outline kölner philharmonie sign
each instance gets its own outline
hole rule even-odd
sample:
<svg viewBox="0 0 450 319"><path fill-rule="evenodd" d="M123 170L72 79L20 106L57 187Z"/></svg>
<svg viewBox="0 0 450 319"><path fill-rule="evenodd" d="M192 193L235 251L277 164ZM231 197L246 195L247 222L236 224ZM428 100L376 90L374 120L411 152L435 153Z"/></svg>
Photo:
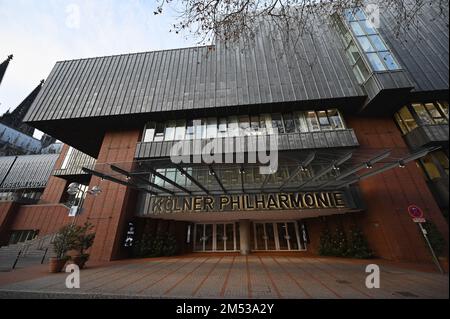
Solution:
<svg viewBox="0 0 450 319"><path fill-rule="evenodd" d="M196 196L149 196L145 214L150 214L154 215L158 214L188 212L212 212L255 211L286 210L334 209L356 208L351 194L344 191L331 191L329 192L306 192L284 193L252 194L220 195Z"/></svg>

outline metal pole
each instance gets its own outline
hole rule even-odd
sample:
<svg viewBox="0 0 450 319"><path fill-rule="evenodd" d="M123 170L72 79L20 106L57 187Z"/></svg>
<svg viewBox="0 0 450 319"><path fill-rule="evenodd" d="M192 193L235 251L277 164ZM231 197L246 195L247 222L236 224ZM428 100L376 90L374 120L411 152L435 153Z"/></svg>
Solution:
<svg viewBox="0 0 450 319"><path fill-rule="evenodd" d="M80 200L79 205L77 209L76 215L75 215L71 225L75 225L77 218L82 209L83 203L84 205L84 200L86 195L84 191L80 189L79 190L82 194L82 196Z"/></svg>
<svg viewBox="0 0 450 319"><path fill-rule="evenodd" d="M426 230L423 228L422 223L418 223L420 229L425 239L430 250L435 264L438 268L441 274L444 274L444 272L442 268L431 244L428 238Z"/></svg>

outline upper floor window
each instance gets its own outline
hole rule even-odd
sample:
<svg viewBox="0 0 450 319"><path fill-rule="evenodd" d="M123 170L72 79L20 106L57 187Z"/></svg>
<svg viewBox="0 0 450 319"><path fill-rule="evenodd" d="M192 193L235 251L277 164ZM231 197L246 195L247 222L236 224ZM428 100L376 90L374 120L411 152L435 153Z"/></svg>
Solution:
<svg viewBox="0 0 450 319"><path fill-rule="evenodd" d="M143 136L143 142L157 142L179 140L201 139L208 138L245 136L280 133L308 132L345 129L345 125L342 117L340 113L337 109L327 109L329 110L309 111L301 111L290 113L275 113L271 114L231 116L219 118L212 117L203 119L169 121L161 123L151 122L147 123Z"/></svg>
<svg viewBox="0 0 450 319"><path fill-rule="evenodd" d="M374 72L397 70L401 68L398 63L376 29L372 25L369 21L364 11L360 8L356 8L354 9L349 9L345 10L345 19L349 27L356 39L361 50L364 54L371 67Z"/></svg>
<svg viewBox="0 0 450 319"><path fill-rule="evenodd" d="M354 73L359 84L363 84L369 77L369 71L365 64L356 44L348 29L344 24L342 20L339 15L334 15L334 21L337 30L344 44L345 48L346 55L352 67L353 73Z"/></svg>
<svg viewBox="0 0 450 319"><path fill-rule="evenodd" d="M448 102L431 102L429 103L415 103L405 106L396 113L394 117L401 130L403 134L407 134L419 126L423 125L444 124L448 124Z"/></svg>

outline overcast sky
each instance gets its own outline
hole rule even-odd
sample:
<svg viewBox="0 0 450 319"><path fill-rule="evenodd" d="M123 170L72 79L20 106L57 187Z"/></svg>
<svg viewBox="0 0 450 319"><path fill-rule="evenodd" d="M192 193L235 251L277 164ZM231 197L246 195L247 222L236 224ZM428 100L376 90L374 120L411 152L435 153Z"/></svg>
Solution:
<svg viewBox="0 0 450 319"><path fill-rule="evenodd" d="M38 84L40 80L47 77L56 61L70 59L183 47L196 45L195 39L169 33L169 29L177 14L173 12L167 12L161 16L154 16L155 3L151 0L18 0L0 0L0 61L5 60L10 53L14 55L0 87L0 114L17 106Z"/></svg>

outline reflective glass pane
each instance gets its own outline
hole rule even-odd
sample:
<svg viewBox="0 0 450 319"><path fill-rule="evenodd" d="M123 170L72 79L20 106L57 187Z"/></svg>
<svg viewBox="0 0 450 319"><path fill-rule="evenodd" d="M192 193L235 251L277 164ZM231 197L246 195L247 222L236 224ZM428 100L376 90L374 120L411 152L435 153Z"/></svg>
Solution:
<svg viewBox="0 0 450 319"><path fill-rule="evenodd" d="M308 132L308 126L303 112L296 112L295 111L294 116L296 127L298 132Z"/></svg>
<svg viewBox="0 0 450 319"><path fill-rule="evenodd" d="M373 46L371 44L368 38L369 37L363 36L357 38L361 46L365 53L366 52L371 52L375 51Z"/></svg>
<svg viewBox="0 0 450 319"><path fill-rule="evenodd" d="M441 110L446 118L448 119L449 117L449 109L448 102L442 101L437 102L438 105Z"/></svg>
<svg viewBox="0 0 450 319"><path fill-rule="evenodd" d="M169 121L166 125L165 129L164 140L166 141L170 141L174 140L175 136L176 122L174 121Z"/></svg>
<svg viewBox="0 0 450 319"><path fill-rule="evenodd" d="M431 116L433 120L434 124L443 124L447 123L447 119L443 116L435 105L434 103L426 103L425 106Z"/></svg>
<svg viewBox="0 0 450 319"><path fill-rule="evenodd" d="M276 223L277 227L279 244L279 249L282 250L288 250L288 239L289 237L287 233L287 225L286 227L285 223Z"/></svg>
<svg viewBox="0 0 450 319"><path fill-rule="evenodd" d="M387 49L384 43L381 39L379 35L372 35L368 37L372 43L372 44L377 51L387 51Z"/></svg>
<svg viewBox="0 0 450 319"><path fill-rule="evenodd" d="M412 105L416 113L423 123L424 124L432 124L433 122L433 121L430 115L425 108L426 107L422 104L418 104L418 103Z"/></svg>
<svg viewBox="0 0 450 319"><path fill-rule="evenodd" d="M147 124L145 128L143 142L153 142L154 137L155 133L155 125L157 125L153 122L151 122Z"/></svg>
<svg viewBox="0 0 450 319"><path fill-rule="evenodd" d="M208 118L207 121L207 131L206 138L216 138L217 136L217 119L215 118Z"/></svg>
<svg viewBox="0 0 450 319"><path fill-rule="evenodd" d="M295 124L293 116L291 113L285 113L287 114L283 114L283 119L285 128L285 132L287 133L291 133L295 132Z"/></svg>
<svg viewBox="0 0 450 319"><path fill-rule="evenodd" d="M377 32L371 23L367 20L363 21L360 21L360 23L365 33L369 35L372 34L376 34Z"/></svg>
<svg viewBox="0 0 450 319"><path fill-rule="evenodd" d="M332 128L335 129L344 129L344 124L337 109L332 109L327 111L328 113L328 117L331 123Z"/></svg>
<svg viewBox="0 0 450 319"><path fill-rule="evenodd" d="M386 68L380 59L377 53L368 53L367 56L372 67L374 71L385 71L386 69Z"/></svg>
<svg viewBox="0 0 450 319"><path fill-rule="evenodd" d="M318 120L315 112L314 111L310 111L306 113L306 118L309 128L310 131L316 131L320 130L320 128Z"/></svg>
<svg viewBox="0 0 450 319"><path fill-rule="evenodd" d="M234 246L234 224L226 224L225 227L226 228L225 235L225 239L226 243L225 243L227 252L228 251L231 251L235 249Z"/></svg>
<svg viewBox="0 0 450 319"><path fill-rule="evenodd" d="M331 129L331 126L327 116L327 112L325 111L318 111L317 114L319 119L319 123L322 129L326 130Z"/></svg>
<svg viewBox="0 0 450 319"><path fill-rule="evenodd" d="M407 107L403 107L398 113L405 126L409 132L410 132L418 126L415 120Z"/></svg>
<svg viewBox="0 0 450 319"><path fill-rule="evenodd" d="M284 129L282 119L282 117L280 113L274 113L276 114L272 114L272 125L274 132L277 132L281 134L284 133Z"/></svg>
<svg viewBox="0 0 450 319"><path fill-rule="evenodd" d="M361 26L359 22L352 22L351 21L350 26L356 36L366 35L365 34L365 33Z"/></svg>
<svg viewBox="0 0 450 319"><path fill-rule="evenodd" d="M346 51L348 57L351 63L354 64L360 57L361 56L358 49L356 45L352 42L352 43Z"/></svg>
<svg viewBox="0 0 450 319"><path fill-rule="evenodd" d="M399 66L395 60L390 52L381 52L379 54L383 60L389 70L395 70L399 69Z"/></svg>
<svg viewBox="0 0 450 319"><path fill-rule="evenodd" d="M185 138L186 130L186 121L182 120L178 120L177 122L175 134L175 140L182 140Z"/></svg>
<svg viewBox="0 0 450 319"><path fill-rule="evenodd" d="M227 135L227 119L225 118L221 118L219 119L218 130L218 137L226 137Z"/></svg>
<svg viewBox="0 0 450 319"><path fill-rule="evenodd" d="M296 230L294 222L288 222L287 224L288 228L288 232L290 247L291 250L299 250L298 239Z"/></svg>
<svg viewBox="0 0 450 319"><path fill-rule="evenodd" d="M400 128L400 130L401 130L403 134L407 134L409 131L408 129L401 118L399 114L400 113L396 113L394 116L395 119Z"/></svg>
<svg viewBox="0 0 450 319"><path fill-rule="evenodd" d="M190 120L187 122L186 129L186 137L184 137L188 140L192 140L194 137L194 129L193 122L194 121Z"/></svg>
<svg viewBox="0 0 450 319"><path fill-rule="evenodd" d="M239 134L242 135L249 135L250 131L250 123L249 116L247 115L242 115L244 116L239 116L239 127L240 131Z"/></svg>
<svg viewBox="0 0 450 319"><path fill-rule="evenodd" d="M164 135L165 127L164 123L157 123L156 126L155 134L154 139L155 142L160 142L164 140Z"/></svg>
<svg viewBox="0 0 450 319"><path fill-rule="evenodd" d="M228 136L231 137L238 136L239 132L238 118L235 116L232 116L228 117Z"/></svg>

